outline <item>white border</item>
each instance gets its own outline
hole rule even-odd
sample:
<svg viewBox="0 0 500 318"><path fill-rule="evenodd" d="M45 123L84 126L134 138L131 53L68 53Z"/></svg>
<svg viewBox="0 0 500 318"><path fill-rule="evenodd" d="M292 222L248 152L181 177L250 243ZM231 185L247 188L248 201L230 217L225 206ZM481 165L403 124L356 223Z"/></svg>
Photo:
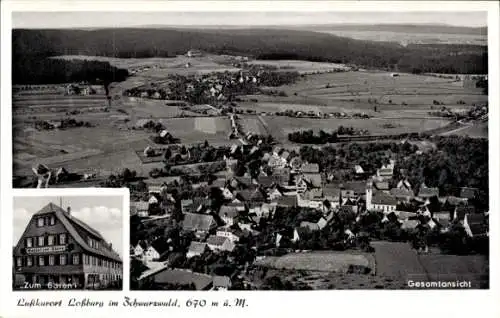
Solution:
<svg viewBox="0 0 500 318"><path fill-rule="evenodd" d="M434 316L459 317L465 316L500 317L500 312L494 306L499 298L500 277L498 273L499 259L499 201L497 196L499 188L499 108L498 89L499 85L498 6L496 2L433 1L419 2L385 2L365 1L361 2L291 1L284 2L268 1L223 2L219 1L153 2L127 0L123 1L90 1L86 2L68 1L2 1L1 20L2 25L1 96L2 100L1 115L1 199L1 246L0 255L7 257L10 261L0 263L1 287L0 296L0 315L15 317L42 315L51 316L70 312L73 317L102 316L117 314L132 316L143 314L180 315L191 317L201 314L207 316L234 315L253 316L263 313L267 316L292 316L307 317L314 313L330 315L401 317L420 317L427 314ZM11 256L12 194L19 192L11 189L12 171L11 106L11 11L73 11L77 10L88 11L268 11L307 12L330 11L371 11L375 12L416 11L488 11L490 108L489 142L491 231L490 280L490 290L476 291L359 291L269 292L230 292L226 293L180 292L81 292L57 294L58 298L97 298L103 300L114 299L120 302L124 295L144 300L163 300L176 297L183 303L190 298L214 300L232 299L236 297L246 297L250 306L244 309L210 308L198 309L176 308L114 308L108 307L100 309L85 308L81 309L65 308L61 310L54 308L21 308L15 306L18 295L11 291L11 279ZM128 285L128 261L124 258L124 285ZM124 248L129 248L128 226L124 226ZM80 194L94 189L68 189ZM36 293L40 299L50 299L52 295ZM92 194L106 191L101 189ZM55 189L59 195L61 189Z"/></svg>

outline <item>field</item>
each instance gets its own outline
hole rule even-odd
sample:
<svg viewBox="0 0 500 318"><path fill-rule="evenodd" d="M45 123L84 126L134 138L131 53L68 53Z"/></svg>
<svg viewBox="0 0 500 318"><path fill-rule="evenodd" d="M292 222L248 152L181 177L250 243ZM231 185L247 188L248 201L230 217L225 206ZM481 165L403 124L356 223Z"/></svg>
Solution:
<svg viewBox="0 0 500 318"><path fill-rule="evenodd" d="M419 44L464 44L487 45L487 37L480 35L454 34L448 34L416 33L391 32L389 31L370 31L366 30L360 31L348 30L330 30L326 29L318 32L333 34L338 36L354 38L355 39L372 41L395 42L406 44L412 43Z"/></svg>
<svg viewBox="0 0 500 318"><path fill-rule="evenodd" d="M331 72L339 70L349 70L350 68L343 64L332 63L318 62L314 62L294 60L280 60L276 61L272 60L255 60L247 62L252 65L266 65L275 67L279 69L279 70L294 71L298 72L300 74L309 74L318 73Z"/></svg>
<svg viewBox="0 0 500 318"><path fill-rule="evenodd" d="M103 87L95 86L96 94L85 96L68 96L64 94L65 85L45 85L26 88L16 87L13 93L13 121L14 175L31 175L31 165L41 162L55 168L62 166L77 171L100 167L103 174L114 173L126 167L145 175L153 168L162 167L162 162L143 163L136 154L152 143L151 133L135 127L139 120L151 120L162 123L171 134L186 144L199 143L205 140L214 145L227 145L233 143L229 138L231 130L229 117L211 117L175 106L166 105L168 101L126 97L121 95L124 89L163 80L168 74L189 72L222 71L228 68L229 57L208 56L198 58L189 58L181 56L175 58L121 59L95 57L95 59L109 61L114 65L127 68L136 73L124 82L111 84L111 106L107 101ZM349 72L316 74L303 76L294 84L275 88L285 92L286 96L279 97L264 95L243 96L236 106L244 111L251 108L259 115L239 115L243 132L271 135L279 142L292 146L287 136L290 132L306 129L331 131L341 126L367 130L371 134L394 134L424 131L445 126L450 120L430 116L428 112L438 110L443 106L456 111L465 111L474 104L487 103L487 96L482 94L481 89L463 87L462 82L438 77L403 74L393 78L388 72L353 71ZM287 110L318 113L344 113L348 115L362 113L370 115L371 119L311 118L296 118L274 115ZM40 120L56 122L68 118L91 123L92 127L61 130L36 130L34 124ZM284 69L296 68L326 70L334 64L284 60L280 61L254 61L278 66ZM475 137L487 137L487 121L455 129L450 133ZM191 109L203 112L205 106L198 105ZM187 69L184 64L189 60L191 66Z"/></svg>
<svg viewBox="0 0 500 318"><path fill-rule="evenodd" d="M281 116L262 116L262 118L269 128L271 134L279 141L284 143L288 143L288 134L292 132L300 130L311 129L316 132L320 130L329 131L336 130L339 126L350 127L368 130L369 134L377 135L406 133L415 132L420 132L445 126L450 122L448 120L432 118L433 119L413 119L409 118L405 119L337 119L323 119L297 118Z"/></svg>
<svg viewBox="0 0 500 318"><path fill-rule="evenodd" d="M377 273L378 276L388 277L398 281L405 282L409 280L420 281L439 281L437 280L449 281L464 280L471 281L473 288L484 288L488 282L489 272L488 260L484 256L478 255L456 256L458 255L446 255L437 253L423 254L419 255L412 249L408 243L374 242L371 244L375 249L375 254Z"/></svg>
<svg viewBox="0 0 500 318"><path fill-rule="evenodd" d="M279 269L287 269L329 272L346 272L350 264L351 265L358 265L372 268L374 271L374 260L370 254L359 254L335 252L309 252L307 253L294 253L279 257L266 257L262 260L256 262L256 265L264 266Z"/></svg>
<svg viewBox="0 0 500 318"><path fill-rule="evenodd" d="M257 287L261 286L266 278L276 276L283 280L287 280L294 283L301 282L316 290L327 289L409 289L408 281L412 280L416 282L443 281L453 282L457 281L470 281L472 288L484 288L488 287L489 271L488 261L484 256L476 255L459 256L439 254L439 252L427 254L419 254L407 243L387 242L371 242L376 251L372 254L353 254L345 252L324 252L294 253L279 257L267 257L255 263L260 268L266 267L268 270L264 272L259 268L247 278ZM351 264L372 267L372 272L368 274L360 274L346 273L347 266Z"/></svg>

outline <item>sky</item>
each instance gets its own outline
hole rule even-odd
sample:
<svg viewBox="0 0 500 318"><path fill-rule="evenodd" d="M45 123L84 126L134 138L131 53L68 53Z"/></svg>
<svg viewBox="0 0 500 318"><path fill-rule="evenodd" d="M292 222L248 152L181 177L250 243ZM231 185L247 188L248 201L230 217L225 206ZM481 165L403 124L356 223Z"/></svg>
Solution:
<svg viewBox="0 0 500 318"><path fill-rule="evenodd" d="M123 257L123 236L122 232L123 222L123 196L69 196L67 197L62 197L62 208L66 210L68 206L71 207L71 214L98 231L105 238L107 242L112 243L113 249ZM14 197L13 228L13 246L17 243L33 214L34 214L51 202L59 206L60 204L60 197L55 197L46 196L42 197Z"/></svg>
<svg viewBox="0 0 500 318"><path fill-rule="evenodd" d="M403 24L444 24L469 27L479 27L487 25L487 12L340 12L83 12L12 12L12 28L84 28L107 27L125 27L158 25L171 26L218 25L239 25L243 26L260 25L293 25L328 24L392 24L396 23Z"/></svg>

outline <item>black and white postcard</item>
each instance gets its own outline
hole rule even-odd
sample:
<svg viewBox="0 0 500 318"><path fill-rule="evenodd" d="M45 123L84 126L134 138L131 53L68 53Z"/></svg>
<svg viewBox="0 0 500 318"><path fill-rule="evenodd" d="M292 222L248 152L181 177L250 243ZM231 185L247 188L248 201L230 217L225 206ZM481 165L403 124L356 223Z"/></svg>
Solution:
<svg viewBox="0 0 500 318"><path fill-rule="evenodd" d="M99 315L123 311L126 315L150 314L200 314L239 311L252 316L280 303L280 313L305 314L320 306L356 308L363 316L395 301L402 309L418 304L446 308L452 316L473 314L459 304L488 306L499 286L494 267L498 262L498 55L498 4L493 2L415 2L411 1L303 2L208 2L114 1L41 4L6 1L2 12L2 71L2 239L3 255L12 259L12 275L6 302L29 301L33 291L45 291L78 289L80 305ZM24 197L22 193L53 191L54 196ZM85 192L85 196L56 195L58 191ZM126 201L105 191L126 191ZM385 306L380 315L394 314ZM43 306L39 297L32 306ZM469 298L472 292L485 297Z"/></svg>

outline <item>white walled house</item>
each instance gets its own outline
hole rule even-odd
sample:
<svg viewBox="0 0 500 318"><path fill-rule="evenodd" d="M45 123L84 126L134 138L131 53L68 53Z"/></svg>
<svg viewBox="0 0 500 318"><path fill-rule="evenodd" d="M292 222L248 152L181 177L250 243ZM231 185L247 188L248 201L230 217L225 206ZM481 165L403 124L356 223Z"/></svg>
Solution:
<svg viewBox="0 0 500 318"><path fill-rule="evenodd" d="M158 259L160 256L160 254L151 246L150 246L144 251L143 256L143 260L146 262L151 262Z"/></svg>

